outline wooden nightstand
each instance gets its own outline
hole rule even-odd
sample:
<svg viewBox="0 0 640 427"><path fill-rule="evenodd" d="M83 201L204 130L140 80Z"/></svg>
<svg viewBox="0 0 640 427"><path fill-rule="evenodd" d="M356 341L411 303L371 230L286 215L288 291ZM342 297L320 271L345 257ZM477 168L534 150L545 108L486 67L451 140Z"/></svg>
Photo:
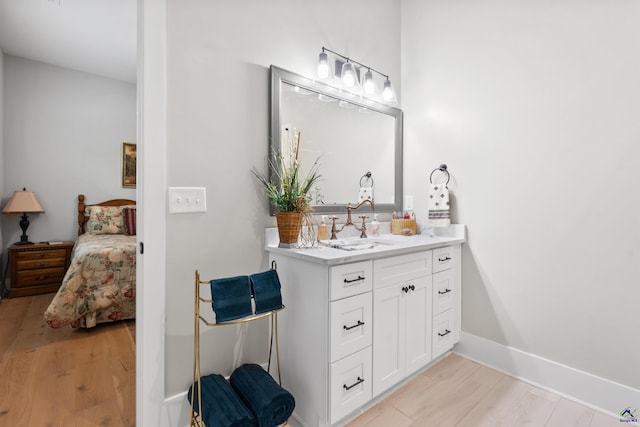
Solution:
<svg viewBox="0 0 640 427"><path fill-rule="evenodd" d="M54 244L48 244L44 243L24 245L13 245L9 248L10 270L9 297L16 297L56 292L60 286L70 262L71 252L74 242L62 242Z"/></svg>

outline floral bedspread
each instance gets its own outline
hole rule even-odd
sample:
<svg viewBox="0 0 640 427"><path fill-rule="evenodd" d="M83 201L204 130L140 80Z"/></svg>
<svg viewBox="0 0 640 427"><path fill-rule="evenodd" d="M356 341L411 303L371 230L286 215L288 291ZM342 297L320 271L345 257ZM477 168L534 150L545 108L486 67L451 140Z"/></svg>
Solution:
<svg viewBox="0 0 640 427"><path fill-rule="evenodd" d="M99 323L135 318L136 270L136 237L118 234L109 234L99 235L85 234L78 237L73 249L71 263L60 288L44 314L45 319L51 327L56 328L66 325L89 328Z"/></svg>

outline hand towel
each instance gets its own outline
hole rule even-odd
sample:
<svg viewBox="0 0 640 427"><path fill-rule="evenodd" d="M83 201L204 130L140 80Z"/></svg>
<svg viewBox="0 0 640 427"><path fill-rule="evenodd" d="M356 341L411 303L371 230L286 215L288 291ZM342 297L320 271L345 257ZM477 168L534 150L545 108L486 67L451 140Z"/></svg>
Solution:
<svg viewBox="0 0 640 427"><path fill-rule="evenodd" d="M255 305L255 313L258 314L267 312L282 307L281 286L278 275L276 270L272 269L267 271L251 275L250 279L253 290Z"/></svg>
<svg viewBox="0 0 640 427"><path fill-rule="evenodd" d="M216 316L216 323L224 322L252 315L251 294L250 284L248 276L238 276L234 277L211 280L211 293L213 301L212 305Z"/></svg>
<svg viewBox="0 0 640 427"><path fill-rule="evenodd" d="M428 201L428 215L429 225L436 227L441 226L448 226L450 223L450 208L448 187L444 184L431 184Z"/></svg>
<svg viewBox="0 0 640 427"><path fill-rule="evenodd" d="M252 427L257 426L257 422L252 412L246 406L227 381L221 375L214 374L201 377L202 395L202 410L201 419L207 427L222 426ZM199 409L198 390L198 383L196 382L194 387L190 387L187 396L190 403L192 402L192 396L194 396L193 407L197 413Z"/></svg>
<svg viewBox="0 0 640 427"><path fill-rule="evenodd" d="M359 192L359 203L365 200L369 200L373 201L373 187L368 186L370 187L360 187Z"/></svg>
<svg viewBox="0 0 640 427"><path fill-rule="evenodd" d="M280 425L289 419L295 407L295 399L289 392L276 383L269 373L258 365L254 364L245 364L235 370L230 377L230 384L243 401L248 408L252 411L260 427L272 427Z"/></svg>

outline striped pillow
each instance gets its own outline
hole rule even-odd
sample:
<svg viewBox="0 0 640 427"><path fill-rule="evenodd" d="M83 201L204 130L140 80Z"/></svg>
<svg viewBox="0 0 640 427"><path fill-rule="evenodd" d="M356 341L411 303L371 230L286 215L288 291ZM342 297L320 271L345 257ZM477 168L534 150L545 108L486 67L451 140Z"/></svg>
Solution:
<svg viewBox="0 0 640 427"><path fill-rule="evenodd" d="M128 208L123 208L123 216L125 227L125 231L127 235L136 235L136 208Z"/></svg>

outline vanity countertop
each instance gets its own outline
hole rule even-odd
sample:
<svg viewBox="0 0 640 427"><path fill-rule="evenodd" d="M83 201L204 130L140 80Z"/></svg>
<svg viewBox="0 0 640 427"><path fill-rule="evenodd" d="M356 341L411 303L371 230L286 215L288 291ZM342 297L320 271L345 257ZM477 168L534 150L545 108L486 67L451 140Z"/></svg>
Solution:
<svg viewBox="0 0 640 427"><path fill-rule="evenodd" d="M404 254L423 250L427 250L466 242L466 229L464 224L453 224L447 227L434 228L434 235L421 234L409 236L385 234L361 241L365 242L376 241L383 242L367 249L349 250L334 248L321 245L309 248L278 248L277 228L270 228L266 230L266 251L296 258L328 265L335 265ZM359 242L358 238L348 238L349 241L355 244Z"/></svg>

